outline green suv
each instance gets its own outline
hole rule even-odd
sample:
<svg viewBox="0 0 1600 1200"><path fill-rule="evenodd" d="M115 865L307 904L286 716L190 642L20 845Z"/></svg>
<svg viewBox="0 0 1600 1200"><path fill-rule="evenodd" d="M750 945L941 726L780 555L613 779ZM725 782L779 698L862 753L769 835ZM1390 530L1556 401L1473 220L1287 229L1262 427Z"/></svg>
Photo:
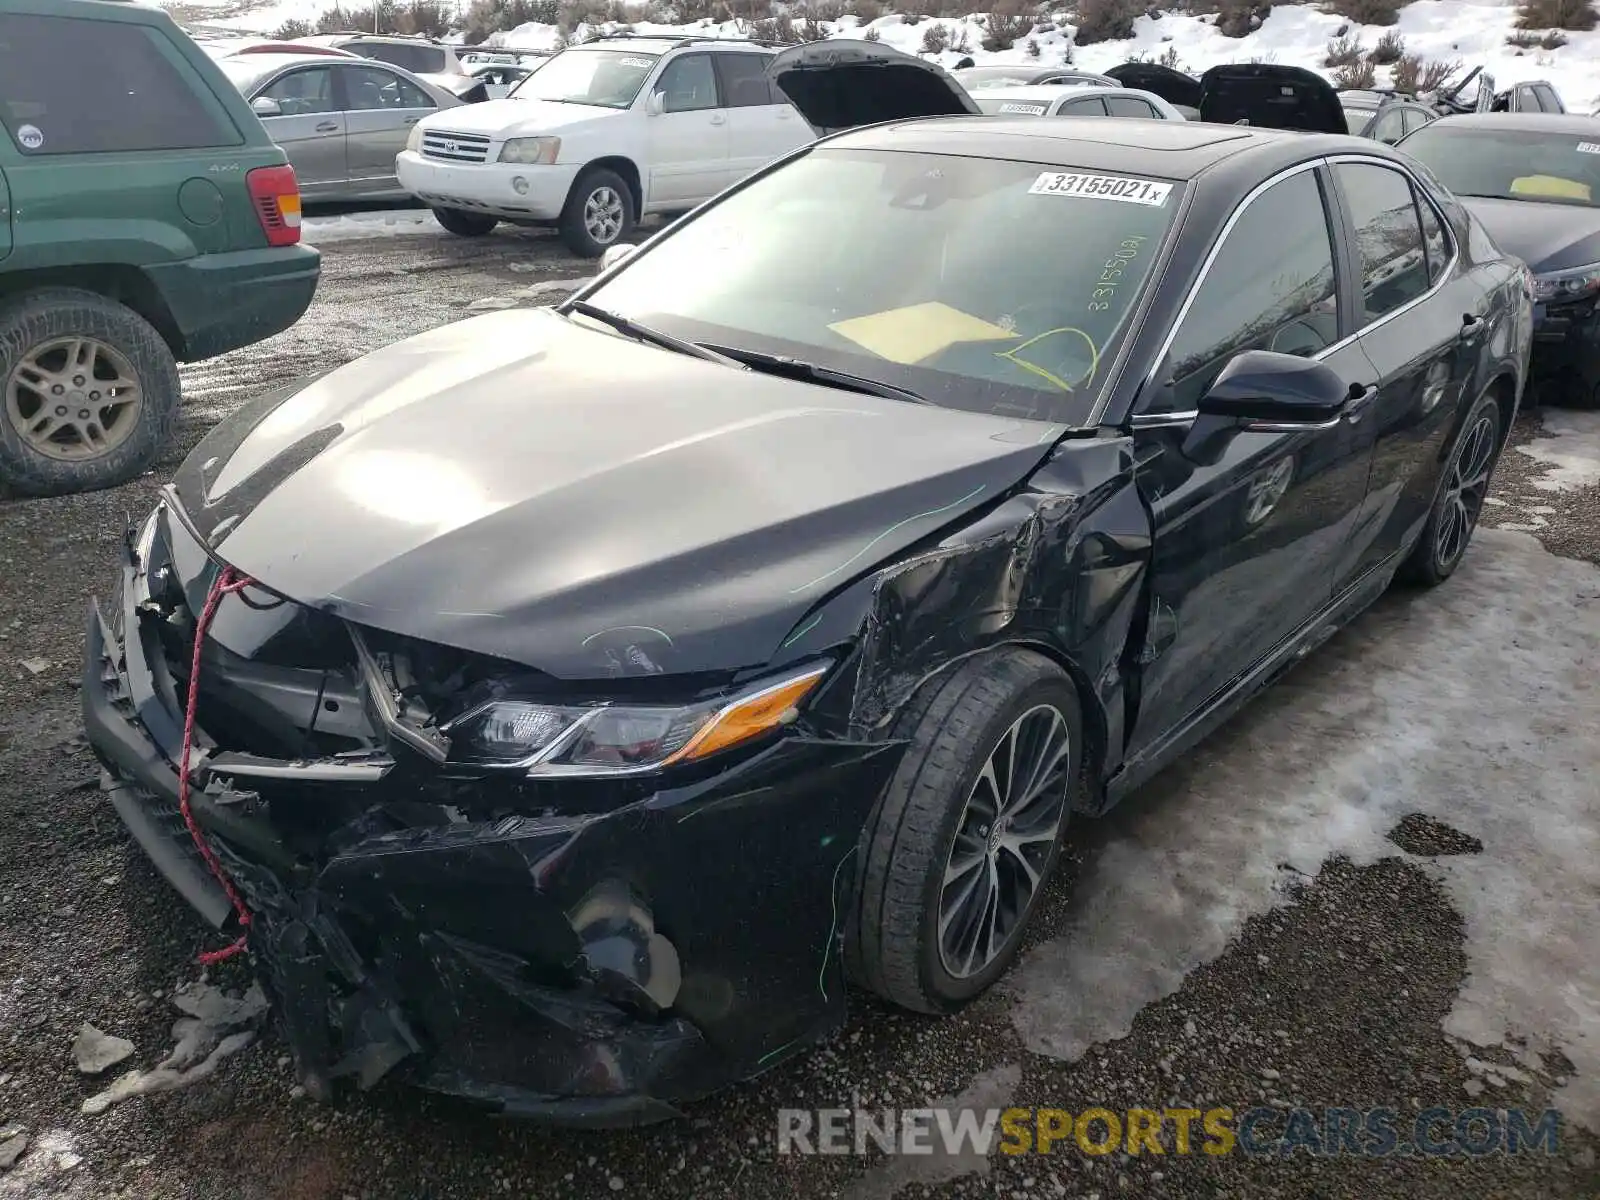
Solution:
<svg viewBox="0 0 1600 1200"><path fill-rule="evenodd" d="M181 396L176 362L204 359L261 340L292 326L312 300L321 266L317 250L299 244L301 205L295 174L236 88L163 11L121 0L5 0L0 6L0 488L24 495L58 494L112 486L145 471L162 450L176 422Z"/></svg>

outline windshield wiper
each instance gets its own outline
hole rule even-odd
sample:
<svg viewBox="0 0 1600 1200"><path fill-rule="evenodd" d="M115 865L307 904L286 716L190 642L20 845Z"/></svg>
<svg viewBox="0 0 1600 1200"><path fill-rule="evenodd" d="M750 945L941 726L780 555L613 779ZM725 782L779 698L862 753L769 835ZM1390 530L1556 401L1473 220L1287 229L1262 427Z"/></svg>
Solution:
<svg viewBox="0 0 1600 1200"><path fill-rule="evenodd" d="M813 382L855 392L919 404L933 404L929 399L913 391L884 382L783 355L769 354L736 347L712 346L708 348L759 371Z"/></svg>
<svg viewBox="0 0 1600 1200"><path fill-rule="evenodd" d="M714 349L670 335L583 300L571 300L559 311L578 313L608 326L620 333L640 341L683 354L743 370L745 364Z"/></svg>

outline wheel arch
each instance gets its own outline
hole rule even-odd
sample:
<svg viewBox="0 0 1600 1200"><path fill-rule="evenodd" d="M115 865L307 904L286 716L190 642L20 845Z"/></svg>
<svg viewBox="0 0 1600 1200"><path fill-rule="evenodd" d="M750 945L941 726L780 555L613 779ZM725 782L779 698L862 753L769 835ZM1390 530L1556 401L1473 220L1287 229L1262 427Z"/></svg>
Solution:
<svg viewBox="0 0 1600 1200"><path fill-rule="evenodd" d="M103 264L31 269L0 274L0 303L9 303L32 293L58 288L76 289L93 293L123 305L136 313L154 327L175 357L181 361L184 357L185 339L158 288L143 270L126 264Z"/></svg>
<svg viewBox="0 0 1600 1200"><path fill-rule="evenodd" d="M629 186L633 194L633 218L636 222L642 218L645 197L642 176L637 164L629 157L621 155L610 155L593 159L585 163L575 179L568 199L569 204L579 185L591 172L601 169L611 170L620 176Z"/></svg>

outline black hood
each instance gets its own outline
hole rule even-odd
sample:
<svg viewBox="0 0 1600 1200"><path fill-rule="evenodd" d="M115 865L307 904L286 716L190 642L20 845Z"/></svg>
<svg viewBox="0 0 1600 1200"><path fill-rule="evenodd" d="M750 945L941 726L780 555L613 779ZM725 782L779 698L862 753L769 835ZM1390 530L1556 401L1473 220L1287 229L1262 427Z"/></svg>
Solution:
<svg viewBox="0 0 1600 1200"><path fill-rule="evenodd" d="M1257 127L1341 134L1349 133L1345 115L1333 86L1320 75L1303 68L1273 64L1226 64L1213 67L1201 77L1199 107L1202 121L1226 124L1245 123Z"/></svg>
<svg viewBox="0 0 1600 1200"><path fill-rule="evenodd" d="M1000 496L1030 473L1052 448L1043 425L851 393L734 369L594 331L547 310L513 310L453 323L355 360L283 398L264 400L219 426L188 458L176 481L179 503L219 557L283 596L362 624L503 658L574 680L604 676L606 634L631 627L659 631L671 646L660 662L667 672L722 672L765 664L815 604L863 573Z"/></svg>
<svg viewBox="0 0 1600 1200"><path fill-rule="evenodd" d="M1585 266L1600 262L1600 209L1576 205L1541 203L1536 201L1462 197L1461 201L1482 223L1496 243L1507 253L1522 260L1537 274Z"/></svg>
<svg viewBox="0 0 1600 1200"><path fill-rule="evenodd" d="M1129 62L1108 70L1105 74L1123 86L1150 92L1174 105L1198 110L1201 102L1201 81L1183 72L1156 63L1142 62Z"/></svg>
<svg viewBox="0 0 1600 1200"><path fill-rule="evenodd" d="M821 136L853 127L893 120L949 115L980 114L980 110L962 86L940 66L883 45L864 41L832 39L790 47L774 57L766 70L770 80Z"/></svg>

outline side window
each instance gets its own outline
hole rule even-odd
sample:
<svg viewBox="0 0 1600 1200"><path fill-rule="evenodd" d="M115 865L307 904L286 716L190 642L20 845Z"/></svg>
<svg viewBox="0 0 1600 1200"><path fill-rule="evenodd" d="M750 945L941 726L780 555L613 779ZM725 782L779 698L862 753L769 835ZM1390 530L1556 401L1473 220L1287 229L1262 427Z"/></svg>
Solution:
<svg viewBox="0 0 1600 1200"><path fill-rule="evenodd" d="M1451 254L1451 244L1434 208L1419 191L1416 195L1416 204L1420 218L1430 286L1440 281Z"/></svg>
<svg viewBox="0 0 1600 1200"><path fill-rule="evenodd" d="M1517 111L1541 111L1541 106L1531 87L1521 86L1516 89L1515 94L1516 99L1514 107Z"/></svg>
<svg viewBox="0 0 1600 1200"><path fill-rule="evenodd" d="M1374 140L1392 144L1400 139L1404 132L1403 114L1400 110L1390 109L1379 116L1373 124L1367 136Z"/></svg>
<svg viewBox="0 0 1600 1200"><path fill-rule="evenodd" d="M331 67L316 67L292 71L277 78L256 94L277 101L283 116L303 116L337 111L333 85L333 72Z"/></svg>
<svg viewBox="0 0 1600 1200"><path fill-rule="evenodd" d="M664 93L664 111L669 113L712 109L719 106L716 82L710 54L698 53L683 56L672 61L663 71L655 89Z"/></svg>
<svg viewBox="0 0 1600 1200"><path fill-rule="evenodd" d="M1345 198L1355 236L1361 271L1362 324L1370 323L1425 293L1431 284L1417 208L1409 179L1398 171L1375 165L1344 163L1335 168Z"/></svg>
<svg viewBox="0 0 1600 1200"><path fill-rule="evenodd" d="M355 43L350 48L365 57L388 63L416 73L444 73L447 63L445 52L434 47L402 45L380 43Z"/></svg>
<svg viewBox="0 0 1600 1200"><path fill-rule="evenodd" d="M1160 116L1148 102L1138 97L1113 95L1103 98L1110 115L1116 117L1126 117L1150 119L1156 119Z"/></svg>
<svg viewBox="0 0 1600 1200"><path fill-rule="evenodd" d="M1565 109L1558 96L1549 85L1536 85L1534 90L1545 112L1564 113Z"/></svg>
<svg viewBox="0 0 1600 1200"><path fill-rule="evenodd" d="M773 95L765 74L766 65L770 60L767 56L750 53L719 53L714 56L727 108L765 106L784 102Z"/></svg>
<svg viewBox="0 0 1600 1200"><path fill-rule="evenodd" d="M161 30L133 22L76 19L0 11L0 120L21 152L28 156L124 151L156 151L240 145L243 140L210 90ZM82 64L90 69L67 69L68 63Z"/></svg>
<svg viewBox="0 0 1600 1200"><path fill-rule="evenodd" d="M394 73L377 68L361 67L343 67L349 110L362 111L389 109L427 109L437 107L428 95L409 81Z"/></svg>
<svg viewBox="0 0 1600 1200"><path fill-rule="evenodd" d="M1100 97L1089 97L1063 103L1057 111L1057 116L1080 117L1103 117L1108 115L1104 102Z"/></svg>
<svg viewBox="0 0 1600 1200"><path fill-rule="evenodd" d="M1416 108L1406 108L1403 112L1404 129L1407 134L1414 130L1430 123L1433 118L1426 111Z"/></svg>
<svg viewBox="0 0 1600 1200"><path fill-rule="evenodd" d="M1246 349L1261 349L1310 356L1339 340L1335 266L1330 232L1321 190L1313 171L1303 170L1275 184L1251 202L1232 227L1193 298L1174 339L1169 360L1174 385L1170 393L1159 393L1158 407L1181 411L1193 410L1228 360Z"/></svg>

